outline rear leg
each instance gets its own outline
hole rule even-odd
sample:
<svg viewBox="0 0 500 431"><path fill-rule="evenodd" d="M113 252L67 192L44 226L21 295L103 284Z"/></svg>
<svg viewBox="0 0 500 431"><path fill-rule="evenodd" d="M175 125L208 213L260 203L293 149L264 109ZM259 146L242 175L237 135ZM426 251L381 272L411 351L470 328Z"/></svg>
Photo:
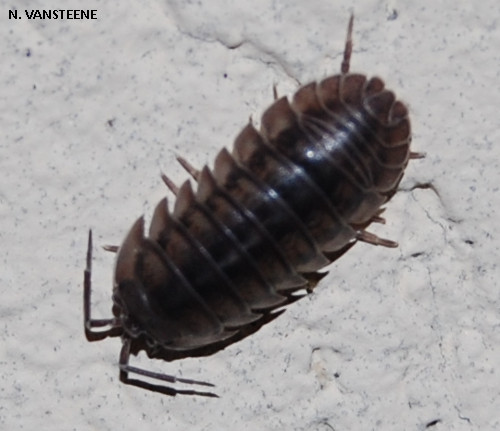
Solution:
<svg viewBox="0 0 500 431"><path fill-rule="evenodd" d="M363 230L356 233L356 239L363 242L378 246L382 246L390 248L394 248L398 247L398 243L389 239L381 238L374 234Z"/></svg>

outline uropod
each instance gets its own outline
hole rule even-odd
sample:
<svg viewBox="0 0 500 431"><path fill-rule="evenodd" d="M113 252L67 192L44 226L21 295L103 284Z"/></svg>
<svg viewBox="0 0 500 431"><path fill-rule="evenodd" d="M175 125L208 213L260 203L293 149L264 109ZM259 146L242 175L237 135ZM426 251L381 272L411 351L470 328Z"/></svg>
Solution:
<svg viewBox="0 0 500 431"><path fill-rule="evenodd" d="M177 198L171 212L165 198L157 205L146 236L143 217L136 220L120 247L106 247L117 254L114 278L112 319L91 318L91 281L92 235L89 231L86 268L84 274L84 322L87 339L93 341L120 335L123 345L119 358L120 378L122 382L165 394L194 394L215 396L212 392L172 388L160 382L213 386L206 382L180 378L135 367L129 364L129 356L144 350L149 357L169 361L189 357L210 355L253 333L282 313L285 306L305 296L325 274L318 271L333 262L359 241L394 248L398 243L378 237L365 229L373 222L384 223L382 207L395 193L410 159L422 158L422 154L410 151L411 131L407 108L380 79L350 72L353 19L349 20L341 73L300 87L290 101L285 97L277 98L262 116L260 131L249 123L236 138L232 152L222 149L215 158L214 167L197 170L181 157L177 159L198 184L195 192L188 180L178 188L165 174L162 178ZM132 379L130 375L138 375L153 380Z"/></svg>

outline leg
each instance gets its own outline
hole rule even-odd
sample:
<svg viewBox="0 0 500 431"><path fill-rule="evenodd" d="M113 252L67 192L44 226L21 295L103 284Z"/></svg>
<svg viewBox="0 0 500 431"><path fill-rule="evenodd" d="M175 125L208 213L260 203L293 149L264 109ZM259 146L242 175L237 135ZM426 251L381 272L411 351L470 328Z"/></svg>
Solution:
<svg viewBox="0 0 500 431"><path fill-rule="evenodd" d="M426 157L426 153L422 152L410 152L409 159L413 160L417 159L421 159Z"/></svg>
<svg viewBox="0 0 500 431"><path fill-rule="evenodd" d="M201 392L193 390L181 390L164 386L156 385L140 380L129 378L129 373L140 375L145 377L170 383L182 383L194 385L199 385L213 387L210 383L188 379L180 378L173 376L155 372L149 371L128 365L130 354L131 342L130 338L123 337L123 345L120 354L119 364L120 372L120 381L126 384L138 387L152 391L174 396L178 394L189 395L197 395L211 397L219 397L215 394L210 392Z"/></svg>
<svg viewBox="0 0 500 431"><path fill-rule="evenodd" d="M381 215L385 210L385 208L379 208L379 209L373 216L369 221L368 224L371 224L372 222L381 224L385 224L386 222L385 218L381 217Z"/></svg>
<svg viewBox="0 0 500 431"><path fill-rule="evenodd" d="M277 85L275 84L273 84L273 95L275 102L278 98Z"/></svg>
<svg viewBox="0 0 500 431"><path fill-rule="evenodd" d="M90 341L95 341L103 339L109 336L117 336L121 334L121 326L115 318L109 319L91 319L91 272L92 250L92 231L89 231L87 255L86 260L86 267L84 273L84 295L83 299L84 317L84 325L86 337ZM108 326L108 329L99 331L95 331L94 328L100 328Z"/></svg>
<svg viewBox="0 0 500 431"><path fill-rule="evenodd" d="M193 167L188 161L183 158L179 156L177 156L177 160L181 165L192 177L197 183L198 180L200 175L200 171Z"/></svg>
<svg viewBox="0 0 500 431"><path fill-rule="evenodd" d="M114 253L117 253L119 248L119 246L109 245L104 245L102 248L106 251Z"/></svg>
<svg viewBox="0 0 500 431"><path fill-rule="evenodd" d="M162 172L161 177L162 179L169 190L170 190L176 197L179 191L179 187L168 177L164 174Z"/></svg>
<svg viewBox="0 0 500 431"><path fill-rule="evenodd" d="M393 248L398 247L398 243L387 239L381 238L369 232L362 230L357 231L356 239L374 245L378 245L386 247Z"/></svg>
<svg viewBox="0 0 500 431"><path fill-rule="evenodd" d="M200 171L193 167L188 161L178 155L176 158L180 164L193 178L197 183L200 175ZM176 196L178 195L179 191L179 187L168 177L162 173L161 177L164 182L171 192Z"/></svg>

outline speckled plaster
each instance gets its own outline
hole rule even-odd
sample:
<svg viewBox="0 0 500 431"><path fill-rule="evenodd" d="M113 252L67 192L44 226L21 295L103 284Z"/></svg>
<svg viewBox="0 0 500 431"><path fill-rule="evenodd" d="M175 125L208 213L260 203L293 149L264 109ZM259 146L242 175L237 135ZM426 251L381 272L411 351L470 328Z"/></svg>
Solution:
<svg viewBox="0 0 500 431"><path fill-rule="evenodd" d="M1 24L0 103L0 241L3 247L0 274L0 428L8 430L225 430L500 430L500 298L498 262L499 165L499 12L497 0L408 2L392 0L235 2L133 1L109 2L90 0L84 6L98 11L97 21L49 21L7 20L11 3L0 1ZM119 384L116 364L121 340L115 339L89 344L83 336L81 294L87 230L94 229L94 315L109 316L113 257L97 246L119 243L134 220L143 212L148 219L155 204L167 193L159 177L162 170L179 183L187 177L174 160L179 153L198 166L211 162L221 146L229 146L250 115L256 120L271 101L273 83L281 94L291 94L300 84L338 72L348 17L355 3L353 71L380 76L411 108L415 150L427 152L427 158L410 164L400 190L386 209L387 225L372 228L377 234L399 241L398 250L360 244L334 264L313 295L291 306L284 315L251 337L211 357L167 363L132 357L134 365L216 383L219 399L162 396ZM25 1L17 10L50 7L40 1ZM63 7L80 8L82 2L68 1Z"/></svg>

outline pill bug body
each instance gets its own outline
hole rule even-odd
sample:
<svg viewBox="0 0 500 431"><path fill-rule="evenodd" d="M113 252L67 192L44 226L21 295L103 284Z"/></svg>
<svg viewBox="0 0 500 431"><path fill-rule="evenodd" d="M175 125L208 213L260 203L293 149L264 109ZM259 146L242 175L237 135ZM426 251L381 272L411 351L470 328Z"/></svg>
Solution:
<svg viewBox="0 0 500 431"><path fill-rule="evenodd" d="M290 101L285 97L277 99L263 114L259 132L249 123L236 139L231 153L224 148L216 157L213 170L205 167L199 172L180 157L180 162L199 184L195 192L187 180L179 189L165 176L164 181L177 196L173 210L169 211L166 198L157 205L146 236L142 217L136 221L120 247L109 247L117 252L113 298L113 319L96 320L90 318L90 292L91 238L90 234L84 285L84 315L87 338L92 340L121 334L123 345L120 359L121 381L168 394L183 393L214 395L209 392L183 391L129 379L129 372L159 380L209 385L204 382L176 378L132 367L128 362L130 354L144 349L149 356L169 360L211 354L254 332L280 314L284 306L300 298L299 292L310 291L323 274L317 272L343 254L359 240L389 247L398 245L367 232L366 227L373 222L383 222L381 206L389 200L395 192L409 160L421 156L410 151L411 134L407 108L384 85L383 80L349 72L352 24L351 16L341 74L301 87Z"/></svg>

